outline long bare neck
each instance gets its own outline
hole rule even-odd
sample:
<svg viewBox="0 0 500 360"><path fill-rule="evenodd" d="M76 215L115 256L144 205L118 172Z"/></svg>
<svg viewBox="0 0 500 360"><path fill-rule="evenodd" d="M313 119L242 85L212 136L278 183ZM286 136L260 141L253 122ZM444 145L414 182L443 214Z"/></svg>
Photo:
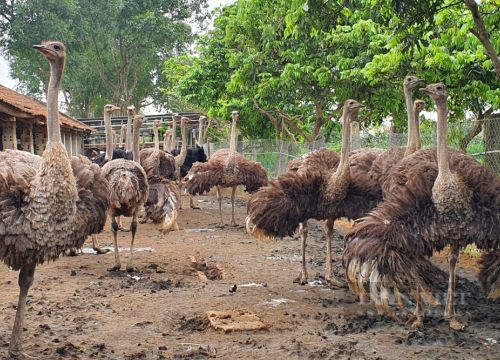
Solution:
<svg viewBox="0 0 500 360"><path fill-rule="evenodd" d="M48 146L52 143L61 143L60 126L58 116L59 118L58 103L58 96L64 68L64 64L50 62L50 67L51 71L47 95L47 104L48 108L47 121L47 128Z"/></svg>
<svg viewBox="0 0 500 360"><path fill-rule="evenodd" d="M128 114L127 125L126 148L127 151L132 151L133 149L133 138L132 134L133 122L133 116L132 114Z"/></svg>
<svg viewBox="0 0 500 360"><path fill-rule="evenodd" d="M450 172L448 154L448 130L447 125L448 109L446 101L435 104L437 105L437 155L438 171L438 175L445 175Z"/></svg>
<svg viewBox="0 0 500 360"><path fill-rule="evenodd" d="M165 151L169 151L171 150L170 139L170 132L168 131L167 130L164 134L163 146L163 150Z"/></svg>
<svg viewBox="0 0 500 360"><path fill-rule="evenodd" d="M112 160L113 156L113 135L111 121L111 114L107 111L105 111L104 114L105 133L106 141L106 149L105 160L109 161Z"/></svg>
<svg viewBox="0 0 500 360"><path fill-rule="evenodd" d="M343 115L342 141L342 146L341 150L340 161L334 176L338 176L342 174L349 174L349 164L350 142L350 118L351 114L348 111L344 110Z"/></svg>
<svg viewBox="0 0 500 360"><path fill-rule="evenodd" d="M139 125L134 122L133 137L133 160L137 162L139 162L140 156L139 142L140 132L140 125Z"/></svg>
<svg viewBox="0 0 500 360"><path fill-rule="evenodd" d="M176 165L180 166L184 163L187 153L187 123L183 120L181 120L181 141L182 141L180 153L179 154L176 158Z"/></svg>
<svg viewBox="0 0 500 360"><path fill-rule="evenodd" d="M236 153L237 143L237 118L235 115L232 120L231 133L230 138L230 142L229 155L232 156Z"/></svg>
<svg viewBox="0 0 500 360"><path fill-rule="evenodd" d="M414 120L415 134L414 138L415 140L415 146L416 150L420 150L421 148L421 137L419 128L420 126L419 119L420 111L415 105L415 108L413 112L414 116Z"/></svg>
<svg viewBox="0 0 500 360"><path fill-rule="evenodd" d="M203 118L200 118L198 126L198 135L197 144L200 148L201 147L203 146L205 141L204 135L204 122L205 122Z"/></svg>
<svg viewBox="0 0 500 360"><path fill-rule="evenodd" d="M157 127L155 127L153 128L154 138L154 150L159 150L159 132Z"/></svg>
<svg viewBox="0 0 500 360"><path fill-rule="evenodd" d="M416 143L416 135L415 122L413 108L413 103L412 94L411 90L404 87L404 91L406 107L407 111L408 129L408 134L407 145L405 153L405 156L409 155L416 151L417 146Z"/></svg>
<svg viewBox="0 0 500 360"><path fill-rule="evenodd" d="M172 122L172 142L171 147L172 145L172 150L175 150L177 147L176 141L177 133L177 129L176 131L177 125L176 127L177 121L177 116L174 116Z"/></svg>

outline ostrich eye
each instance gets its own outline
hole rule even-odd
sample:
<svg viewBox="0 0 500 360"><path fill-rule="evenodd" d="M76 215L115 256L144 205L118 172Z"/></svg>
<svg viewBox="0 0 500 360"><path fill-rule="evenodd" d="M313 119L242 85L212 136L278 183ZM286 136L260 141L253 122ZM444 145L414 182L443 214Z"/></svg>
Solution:
<svg viewBox="0 0 500 360"><path fill-rule="evenodd" d="M60 46L56 44L56 45L53 46L55 50L59 51L61 48Z"/></svg>
<svg viewBox="0 0 500 360"><path fill-rule="evenodd" d="M435 88L438 90L442 90L442 88L443 87L439 86Z"/></svg>

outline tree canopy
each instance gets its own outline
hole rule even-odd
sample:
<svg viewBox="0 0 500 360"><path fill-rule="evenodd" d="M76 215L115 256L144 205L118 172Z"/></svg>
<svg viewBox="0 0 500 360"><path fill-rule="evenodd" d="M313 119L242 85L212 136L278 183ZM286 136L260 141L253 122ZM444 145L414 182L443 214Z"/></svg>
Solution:
<svg viewBox="0 0 500 360"><path fill-rule="evenodd" d="M199 40L196 54L168 60L164 67L164 75L170 85L164 90L208 111L210 115L228 118L229 111L237 107L243 114L243 130L251 137L284 136L312 140L321 134L320 128L324 128L326 136L334 125L329 120L340 116L338 104L351 97L363 101L369 110L360 114L360 121L367 123L380 123L384 117L391 117L395 125L404 128L406 121L401 79L408 73L416 74L428 82L444 81L448 86L451 100L451 121L464 120L465 114L472 113L479 117L490 108L498 109L500 102L500 83L495 68L495 55L481 38L476 14L480 18L486 30L486 36L493 49L498 49L500 44L500 10L493 0L483 0L474 13L469 0L422 1L378 0L240 0L215 14L214 28ZM182 70L172 82L172 75L180 65Z"/></svg>
<svg viewBox="0 0 500 360"><path fill-rule="evenodd" d="M165 60L184 51L195 38L188 22L202 17L206 0L151 0L145 1L123 0L42 0L20 1L0 1L0 29L6 35L0 39L0 43L11 64L12 76L20 81L29 94L43 94L48 77L47 63L31 49L32 45L47 39L62 40L69 50L68 66L63 84L63 89L69 111L73 116L87 116L100 113L105 102L112 102L123 107L132 104L139 108L150 102L165 101L163 93L158 90L163 80L160 70Z"/></svg>

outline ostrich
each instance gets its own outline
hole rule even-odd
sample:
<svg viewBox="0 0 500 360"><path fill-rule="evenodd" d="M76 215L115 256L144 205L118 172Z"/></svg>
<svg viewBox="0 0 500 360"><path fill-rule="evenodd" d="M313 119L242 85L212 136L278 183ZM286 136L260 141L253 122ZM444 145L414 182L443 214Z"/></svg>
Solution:
<svg viewBox="0 0 500 360"><path fill-rule="evenodd" d="M379 310L390 313L389 302L391 291L395 295L406 293L414 297L416 301L415 317L412 326L422 327L424 312L423 300L430 303L436 302L430 293L431 285L439 280L440 271L428 259L435 250L441 250L450 244L448 293L446 302L445 317L452 329L461 330L464 326L456 317L454 305L455 289L455 270L460 248L472 243L487 251L498 251L484 257L480 278L492 298L499 295L499 276L497 256L500 248L500 178L484 167L471 157L458 151L449 151L447 144L447 92L444 83L430 84L423 89L436 103L438 116L437 135L437 149L421 150L402 160L386 181L390 183L390 191L385 198L369 215L362 219L346 237L347 243L343 257L350 288L364 300L367 295L363 284L369 283L369 294Z"/></svg>
<svg viewBox="0 0 500 360"><path fill-rule="evenodd" d="M349 153L350 117L357 112L361 106L356 100L346 100L343 107L343 123L342 146L340 161L337 165L333 156L329 154L331 164L317 156L307 155L295 174L291 172L284 174L274 181L251 196L247 209L247 228L255 237L281 237L292 234L299 224L302 241L302 267L300 275L296 280L302 284L307 283L307 272L305 258L305 240L307 236L307 219L314 218L321 220L327 220L325 227L327 242L327 266L325 274L325 279L334 286L342 286L332 273L331 243L334 221L341 217L358 218L374 207L381 198L381 193L376 183L369 177L368 172L373 162L381 152L377 149L369 150L363 149ZM312 160L318 164L311 166L306 163ZM329 150L322 150L325 156Z"/></svg>
<svg viewBox="0 0 500 360"><path fill-rule="evenodd" d="M145 217L139 222L144 223L150 218L155 224L163 221L162 232L166 233L173 229L178 230L177 219L180 199L177 186L173 180L166 175L172 175L173 171L170 160L173 156L159 149L159 136L158 131L161 125L160 119L153 122L154 142L154 148L150 155L142 160L141 163L148 177L149 189L148 199L145 204ZM165 172L165 164L170 166ZM141 153L145 150L144 148Z"/></svg>
<svg viewBox="0 0 500 360"><path fill-rule="evenodd" d="M374 161L371 169L370 170L370 176L379 183L380 187L382 188L388 176L396 164L400 162L403 157L411 155L414 152L421 147L418 117L415 112L412 95L412 91L423 81L415 76L406 76L403 82L403 88L407 112L408 126L408 132L407 147L394 147L384 152Z"/></svg>
<svg viewBox="0 0 500 360"><path fill-rule="evenodd" d="M121 109L117 106L110 104L104 105L104 119L106 139L106 152L98 154L94 159L93 162L97 164L102 168L108 161L116 159L126 159L130 160L133 158L131 153L120 148L113 148L113 133L111 125L111 114ZM105 125L109 123L109 126Z"/></svg>
<svg viewBox="0 0 500 360"><path fill-rule="evenodd" d="M9 349L10 356L17 358L29 357L23 353L22 344L23 322L26 309L26 300L29 289L32 284L36 265L55 259L67 250L81 247L88 235L102 231L104 224L105 213L109 205L109 184L101 173L101 169L82 156L69 157L61 141L60 128L58 117L58 96L66 59L66 50L64 44L54 41L49 41L33 47L41 52L50 64L50 78L47 94L47 133L48 143L41 157L22 151L7 150L0 153L0 259L14 270L20 270L19 279L20 294Z"/></svg>
<svg viewBox="0 0 500 360"><path fill-rule="evenodd" d="M176 180L176 170L175 157L170 153L159 150L159 128L161 125L161 121L157 120L153 122L153 126L154 148L147 148L140 150L140 163L148 176L159 176L165 179Z"/></svg>
<svg viewBox="0 0 500 360"><path fill-rule="evenodd" d="M203 147L205 142L205 134L204 130L206 118L205 116L200 116L198 126L198 137L196 147L193 149L188 149L186 157L184 162L180 168L180 174L181 178L185 177L195 162L203 163L207 161L207 157ZM199 209L199 207L195 205L194 201L194 197L188 193L190 200L190 207L193 209ZM172 154L177 155L179 154L178 150L173 149Z"/></svg>
<svg viewBox="0 0 500 360"><path fill-rule="evenodd" d="M220 222L218 226L223 227L224 223L222 219L222 204L221 187L232 187L231 199L232 207L231 226L237 226L234 217L234 202L236 189L238 185L244 185L247 192L252 192L267 184L267 175L265 170L262 165L257 162L247 159L236 151L237 137L237 122L239 115L238 111L233 111L230 144L230 148L217 150L208 161L204 163L196 162L192 167L185 178L187 192L193 195L201 194L209 190L215 185L217 189L217 197L219 204L219 208Z"/></svg>
<svg viewBox="0 0 500 360"><path fill-rule="evenodd" d="M143 115L135 115L133 122L133 160L119 159L113 160L108 162L103 166L102 170L111 187L111 198L112 204L110 208L110 214L112 221L112 230L114 243L115 259L115 265L107 270L112 271L116 271L121 268L117 240L118 225L116 219L119 216L127 216L132 217L131 227L130 228L132 236L131 240L129 261L126 267L127 272L132 272L135 270L132 265L133 261L133 248L137 226L137 215L139 210L144 204L148 196L149 188L146 173L139 163L139 136L140 128L144 120ZM111 150L107 149L108 154Z"/></svg>

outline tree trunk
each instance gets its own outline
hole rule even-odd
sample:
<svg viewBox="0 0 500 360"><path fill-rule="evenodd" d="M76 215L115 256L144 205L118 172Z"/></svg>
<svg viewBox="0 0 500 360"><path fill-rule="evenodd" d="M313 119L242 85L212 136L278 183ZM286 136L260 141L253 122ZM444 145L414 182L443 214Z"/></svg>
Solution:
<svg viewBox="0 0 500 360"><path fill-rule="evenodd" d="M490 40L489 35L487 31L483 21L477 5L476 0L465 0L466 5L472 13L473 19L478 30L470 30L479 40L485 48L489 57L492 61L494 68L498 78L500 79L500 59L493 46Z"/></svg>
<svg viewBox="0 0 500 360"><path fill-rule="evenodd" d="M316 141L319 135L321 128L324 124L323 114L324 112L322 108L321 103L320 101L315 101L315 115L316 119L315 124L312 135L312 141Z"/></svg>
<svg viewBox="0 0 500 360"><path fill-rule="evenodd" d="M483 127L483 119L489 115L493 112L493 108L491 106L489 109L484 112L478 114L474 127L464 136L460 143L460 149L465 152L466 152L468 144L472 141L472 139L480 133Z"/></svg>
<svg viewBox="0 0 500 360"><path fill-rule="evenodd" d="M485 165L497 174L500 174L500 116L498 115L493 117L487 118L484 121L484 138L485 160Z"/></svg>

